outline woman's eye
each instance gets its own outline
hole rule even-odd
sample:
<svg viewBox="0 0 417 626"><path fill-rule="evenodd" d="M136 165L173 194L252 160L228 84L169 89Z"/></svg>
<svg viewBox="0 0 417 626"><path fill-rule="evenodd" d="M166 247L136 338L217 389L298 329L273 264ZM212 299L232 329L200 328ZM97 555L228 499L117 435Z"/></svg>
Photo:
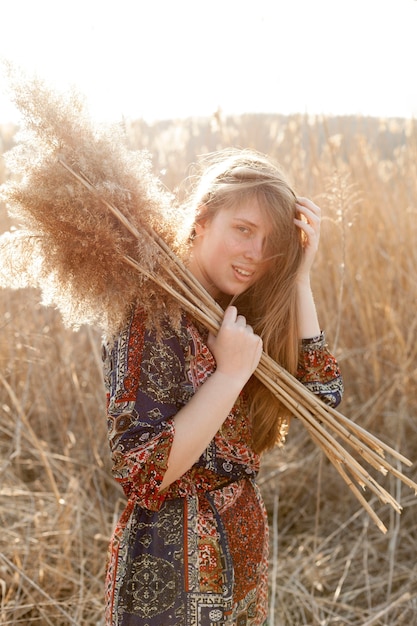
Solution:
<svg viewBox="0 0 417 626"><path fill-rule="evenodd" d="M240 232L245 234L249 234L250 232L249 228L248 228L244 226L238 226L237 228Z"/></svg>

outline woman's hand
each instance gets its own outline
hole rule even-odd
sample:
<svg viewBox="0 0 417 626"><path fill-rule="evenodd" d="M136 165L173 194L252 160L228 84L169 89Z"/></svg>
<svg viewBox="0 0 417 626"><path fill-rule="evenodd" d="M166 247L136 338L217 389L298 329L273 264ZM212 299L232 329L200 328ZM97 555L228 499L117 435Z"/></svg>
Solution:
<svg viewBox="0 0 417 626"><path fill-rule="evenodd" d="M318 249L320 235L321 213L321 209L310 200L306 198L298 197L296 206L300 217L294 219L295 224L301 229L304 235L304 258L299 270L298 280L302 282L309 279L311 268Z"/></svg>
<svg viewBox="0 0 417 626"><path fill-rule="evenodd" d="M210 334L208 340L208 345L216 360L216 372L226 375L241 382L242 386L246 383L255 370L259 362L262 352L262 339L254 333L252 327L247 324L244 316L238 314L236 307L231 306L226 309L222 323L217 336Z"/></svg>

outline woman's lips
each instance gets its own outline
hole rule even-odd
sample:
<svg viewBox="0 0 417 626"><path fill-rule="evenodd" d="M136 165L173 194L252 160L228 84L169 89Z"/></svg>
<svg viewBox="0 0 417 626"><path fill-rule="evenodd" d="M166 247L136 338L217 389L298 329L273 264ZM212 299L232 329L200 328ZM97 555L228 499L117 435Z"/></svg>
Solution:
<svg viewBox="0 0 417 626"><path fill-rule="evenodd" d="M239 278L237 279L247 281L253 278L254 273L255 272L238 266L232 265L235 275Z"/></svg>

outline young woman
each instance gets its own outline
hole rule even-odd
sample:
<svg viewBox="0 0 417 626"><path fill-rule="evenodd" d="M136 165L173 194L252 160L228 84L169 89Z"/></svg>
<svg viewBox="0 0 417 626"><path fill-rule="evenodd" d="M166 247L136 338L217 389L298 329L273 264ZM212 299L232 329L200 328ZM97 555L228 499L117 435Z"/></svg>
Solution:
<svg viewBox="0 0 417 626"><path fill-rule="evenodd" d="M327 349L319 324L310 285L310 272L320 238L320 209L308 199L296 197L278 167L265 157L247 150L215 154L191 200L195 215L186 263L199 282L226 308L218 336L213 336L184 313L179 325L165 320L159 333L153 330L152 321L141 309L140 300L129 321L114 343L105 347L105 360L109 434L115 477L127 495L127 505L115 529L110 548L107 578L107 624L113 626L259 626L267 623L268 526L266 512L255 481L262 452L283 441L289 416L276 398L253 376L263 349L329 404L338 405L343 389L337 362Z"/></svg>

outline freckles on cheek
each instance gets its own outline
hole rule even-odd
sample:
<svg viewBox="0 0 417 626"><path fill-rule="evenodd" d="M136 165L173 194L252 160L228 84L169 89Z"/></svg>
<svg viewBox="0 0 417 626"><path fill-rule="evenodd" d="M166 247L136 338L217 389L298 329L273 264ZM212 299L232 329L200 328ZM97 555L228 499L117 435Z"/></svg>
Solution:
<svg viewBox="0 0 417 626"><path fill-rule="evenodd" d="M218 247L219 252L223 254L224 255L230 255L234 254L238 251L238 247L237 243L232 240L228 239L224 239L220 244Z"/></svg>

